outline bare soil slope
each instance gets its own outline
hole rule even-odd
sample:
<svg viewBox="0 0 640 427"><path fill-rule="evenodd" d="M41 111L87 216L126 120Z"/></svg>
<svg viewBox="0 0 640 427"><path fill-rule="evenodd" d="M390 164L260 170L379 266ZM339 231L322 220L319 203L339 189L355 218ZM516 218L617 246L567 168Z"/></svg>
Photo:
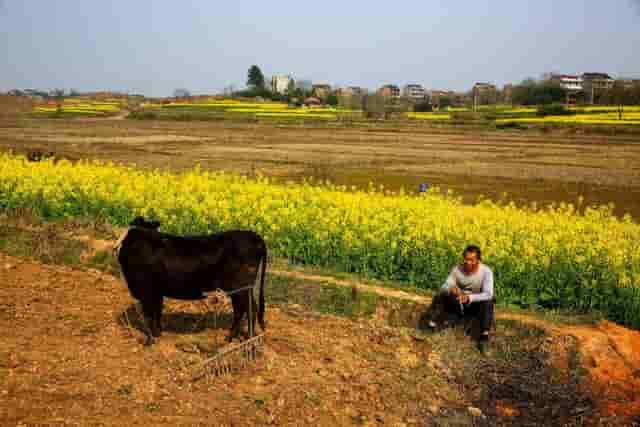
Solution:
<svg viewBox="0 0 640 427"><path fill-rule="evenodd" d="M609 324L566 328L555 325L541 324L551 335L541 337L534 328L517 337L518 329L499 326L495 345L501 357L486 360L474 353L469 341L453 332L434 337L421 337L402 329L385 326L383 308L368 322L315 314L294 306L267 307L268 332L265 353L253 367L226 377L189 381L194 369L207 355L213 341L225 335L229 320L224 315L216 327L191 304L169 303L164 319L165 333L158 344L146 349L141 346L139 331L128 328L122 319L135 313L126 288L117 278L97 271L41 264L0 254L0 321L2 396L0 415L2 425L393 425L633 425L637 413L637 333ZM571 334L579 339L581 359L590 375L579 384L567 372L572 368L570 344L563 334ZM524 323L540 321L525 316L517 320ZM522 347L510 347L511 340L523 343Z"/></svg>

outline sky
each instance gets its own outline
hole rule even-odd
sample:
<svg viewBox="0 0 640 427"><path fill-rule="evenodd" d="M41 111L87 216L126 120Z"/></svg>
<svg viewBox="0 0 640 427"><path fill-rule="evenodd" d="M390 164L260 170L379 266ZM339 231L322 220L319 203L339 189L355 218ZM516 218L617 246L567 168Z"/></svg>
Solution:
<svg viewBox="0 0 640 427"><path fill-rule="evenodd" d="M103 90L141 93L148 96L170 96L176 88L185 88L195 94L216 93L233 84L235 90L245 86L249 66L258 64L267 78L274 74L289 74L295 78L341 86L354 85L374 89L384 84L420 83L429 89L469 90L475 82L516 83L528 77L538 78L545 72L578 73L599 71L618 76L640 77L640 0L483 0L453 1L449 0L343 1L251 1L221 2L206 0L0 0L0 92L16 88Z"/></svg>

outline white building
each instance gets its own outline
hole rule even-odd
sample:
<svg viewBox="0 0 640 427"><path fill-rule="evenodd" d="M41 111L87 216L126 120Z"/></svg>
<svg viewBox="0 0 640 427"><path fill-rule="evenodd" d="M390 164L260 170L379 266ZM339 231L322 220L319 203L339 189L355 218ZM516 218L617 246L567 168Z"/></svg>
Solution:
<svg viewBox="0 0 640 427"><path fill-rule="evenodd" d="M569 91L579 91L583 90L583 84L584 82L581 76L572 75L556 74L552 74L550 80L558 83L560 86L562 88Z"/></svg>
<svg viewBox="0 0 640 427"><path fill-rule="evenodd" d="M271 83L272 92L276 93L283 94L287 93L290 83L293 79L288 75L273 75Z"/></svg>
<svg viewBox="0 0 640 427"><path fill-rule="evenodd" d="M423 100L426 96L426 92L423 86L418 84L406 84L403 89L403 96L410 99L417 100Z"/></svg>

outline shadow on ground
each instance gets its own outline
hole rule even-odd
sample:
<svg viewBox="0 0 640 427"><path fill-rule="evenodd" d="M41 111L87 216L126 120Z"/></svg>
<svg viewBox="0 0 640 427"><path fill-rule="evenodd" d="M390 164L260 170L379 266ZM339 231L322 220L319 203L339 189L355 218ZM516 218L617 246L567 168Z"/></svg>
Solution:
<svg viewBox="0 0 640 427"><path fill-rule="evenodd" d="M174 311L164 310L162 318L162 324L163 332L168 332L178 334L194 334L213 329L222 329L226 330L230 329L232 322L232 314L225 312L208 311L199 313L179 311ZM135 303L130 305L121 313L117 317L117 322L119 326L127 328L129 326L144 334L144 329L142 309Z"/></svg>

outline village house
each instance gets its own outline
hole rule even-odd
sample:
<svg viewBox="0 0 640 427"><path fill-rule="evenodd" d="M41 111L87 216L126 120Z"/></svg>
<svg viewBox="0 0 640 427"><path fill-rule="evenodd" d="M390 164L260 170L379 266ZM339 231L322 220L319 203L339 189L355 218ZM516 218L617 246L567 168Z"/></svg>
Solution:
<svg viewBox="0 0 640 427"><path fill-rule="evenodd" d="M286 94L291 83L293 79L288 75L273 75L271 81L271 89L273 93Z"/></svg>
<svg viewBox="0 0 640 427"><path fill-rule="evenodd" d="M385 98L399 98L400 96L400 89L398 86L391 84L387 84L378 89L377 94Z"/></svg>
<svg viewBox="0 0 640 427"><path fill-rule="evenodd" d="M614 83L614 79L605 73L585 73L582 75L583 85L583 89L585 96L585 101L589 104L595 104L599 103L600 99L606 96L607 92L613 88Z"/></svg>
<svg viewBox="0 0 640 427"><path fill-rule="evenodd" d="M419 84L408 84L403 87L403 96L410 100L415 102L424 100L426 97L426 92L423 86Z"/></svg>
<svg viewBox="0 0 640 427"><path fill-rule="evenodd" d="M570 105L575 105L577 100L578 95L583 92L583 84L584 82L582 77L577 75L557 74L551 74L549 77L549 81L556 83L563 89L566 91L566 103Z"/></svg>
<svg viewBox="0 0 640 427"><path fill-rule="evenodd" d="M477 83L473 86L472 93L473 101L474 105L489 105L497 103L497 91L496 86L490 83Z"/></svg>
<svg viewBox="0 0 640 427"><path fill-rule="evenodd" d="M331 93L332 87L328 84L314 84L312 87L312 91L314 96L321 99L326 99Z"/></svg>

